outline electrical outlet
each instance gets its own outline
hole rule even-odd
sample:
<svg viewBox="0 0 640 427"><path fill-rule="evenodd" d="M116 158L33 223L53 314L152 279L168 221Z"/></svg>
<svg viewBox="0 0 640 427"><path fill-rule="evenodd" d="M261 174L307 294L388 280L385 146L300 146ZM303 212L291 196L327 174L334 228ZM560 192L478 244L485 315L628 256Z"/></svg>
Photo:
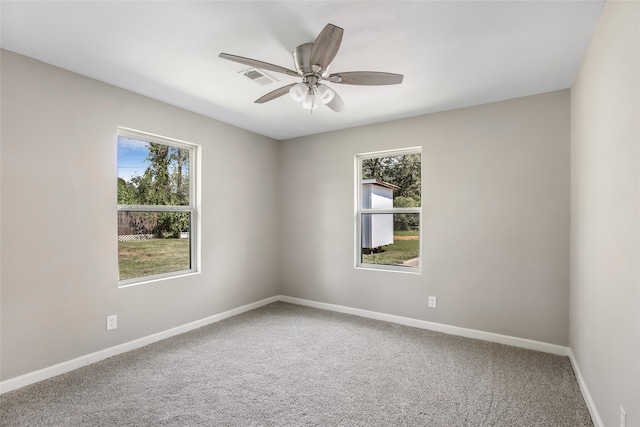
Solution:
<svg viewBox="0 0 640 427"><path fill-rule="evenodd" d="M116 329L117 327L117 315L110 315L112 316L107 316L106 321L106 327L107 331L109 330Z"/></svg>
<svg viewBox="0 0 640 427"><path fill-rule="evenodd" d="M626 427L626 414L623 408L624 407L620 407L620 414L619 418L620 427Z"/></svg>
<svg viewBox="0 0 640 427"><path fill-rule="evenodd" d="M429 296L428 303L428 307L431 308L436 308L437 306L437 298L434 296Z"/></svg>

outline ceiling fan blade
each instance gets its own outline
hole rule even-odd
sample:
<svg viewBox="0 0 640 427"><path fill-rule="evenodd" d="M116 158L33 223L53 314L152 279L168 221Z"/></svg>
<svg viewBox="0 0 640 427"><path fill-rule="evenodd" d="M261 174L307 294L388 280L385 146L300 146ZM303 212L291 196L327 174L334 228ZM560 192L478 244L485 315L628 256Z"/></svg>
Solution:
<svg viewBox="0 0 640 427"><path fill-rule="evenodd" d="M232 61L251 66L257 68L286 74L292 76L298 77L298 73L292 70L276 65L253 59L234 55L225 53L220 53L218 57Z"/></svg>
<svg viewBox="0 0 640 427"><path fill-rule="evenodd" d="M353 72L344 72L331 74L327 79L329 81L335 83L355 85L389 85L402 83L403 79L403 75L383 72L359 71Z"/></svg>
<svg viewBox="0 0 640 427"><path fill-rule="evenodd" d="M310 52L310 66L319 65L322 69L327 70L329 65L335 57L340 47L343 34L343 29L332 24L327 24L317 37Z"/></svg>
<svg viewBox="0 0 640 427"><path fill-rule="evenodd" d="M288 93L290 88L296 84L298 83L294 83L277 89L273 91L266 94L254 101L254 103L259 103L259 104L267 102L282 96Z"/></svg>
<svg viewBox="0 0 640 427"><path fill-rule="evenodd" d="M335 92L333 99L329 102L325 104L325 105L331 109L336 112L340 112L344 109L345 105L341 97L336 93Z"/></svg>

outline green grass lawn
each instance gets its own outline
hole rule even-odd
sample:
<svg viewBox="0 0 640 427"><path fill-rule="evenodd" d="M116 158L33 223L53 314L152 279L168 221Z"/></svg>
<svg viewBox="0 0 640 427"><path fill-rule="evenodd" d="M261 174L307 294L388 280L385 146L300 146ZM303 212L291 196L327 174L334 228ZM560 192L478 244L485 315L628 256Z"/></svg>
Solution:
<svg viewBox="0 0 640 427"><path fill-rule="evenodd" d="M133 241L119 241L119 266L120 280L142 277L190 269L190 254L189 239L148 239ZM408 260L419 256L419 240L415 239L409 240L399 240L413 236L418 237L418 232L408 231L395 231L394 236L394 244L384 246L381 252L363 255L363 262L368 264L399 265Z"/></svg>
<svg viewBox="0 0 640 427"><path fill-rule="evenodd" d="M395 231L394 232L394 237L397 236L410 236L419 237L419 232L417 231L407 231L397 230Z"/></svg>
<svg viewBox="0 0 640 427"><path fill-rule="evenodd" d="M190 239L145 239L147 240L125 241L119 241L119 279L122 280L190 269Z"/></svg>
<svg viewBox="0 0 640 427"><path fill-rule="evenodd" d="M416 231L394 231L394 243L389 245L383 246L381 252L364 255L363 253L363 263L385 265L400 265L404 262L419 256L419 241L417 238L409 240L401 240L397 238L419 237L419 233Z"/></svg>

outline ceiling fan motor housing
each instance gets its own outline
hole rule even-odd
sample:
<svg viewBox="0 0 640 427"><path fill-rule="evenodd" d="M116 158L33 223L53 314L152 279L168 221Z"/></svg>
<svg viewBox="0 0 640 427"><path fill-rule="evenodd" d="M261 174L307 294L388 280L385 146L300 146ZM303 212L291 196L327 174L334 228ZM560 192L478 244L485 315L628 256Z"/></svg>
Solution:
<svg viewBox="0 0 640 427"><path fill-rule="evenodd" d="M318 65L314 65L310 64L311 60L311 53L314 43L308 43L297 46L293 53L293 55L295 68L299 75L303 77L303 81L309 88L313 88L317 87L321 80L328 76L328 71L323 69Z"/></svg>
<svg viewBox="0 0 640 427"><path fill-rule="evenodd" d="M302 76L309 75L314 73L310 63L310 56L313 43L308 43L297 46L293 53L293 57L296 71Z"/></svg>

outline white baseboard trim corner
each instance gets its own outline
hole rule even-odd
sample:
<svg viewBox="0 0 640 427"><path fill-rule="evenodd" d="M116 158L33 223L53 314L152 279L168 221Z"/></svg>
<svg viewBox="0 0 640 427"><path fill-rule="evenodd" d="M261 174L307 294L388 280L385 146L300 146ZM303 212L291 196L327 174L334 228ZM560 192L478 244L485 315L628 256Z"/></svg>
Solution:
<svg viewBox="0 0 640 427"><path fill-rule="evenodd" d="M284 302L364 317L429 330L491 342L497 343L564 356L569 356L569 348L563 346L527 339L460 327L422 320L349 307L280 295L279 300Z"/></svg>
<svg viewBox="0 0 640 427"><path fill-rule="evenodd" d="M605 427L600 417L595 404L589 391L580 369L576 358L571 348L569 348L569 352L568 356L574 371L580 389L595 427Z"/></svg>
<svg viewBox="0 0 640 427"><path fill-rule="evenodd" d="M196 329L263 306L279 301L279 296L274 296L195 321L190 323L144 337L83 356L45 368L0 382L0 395L46 379L51 378L100 361L110 357L136 349L170 337Z"/></svg>
<svg viewBox="0 0 640 427"><path fill-rule="evenodd" d="M359 316L379 320L455 335L524 348L568 357L575 374L580 389L595 427L604 427L596 407L585 382L574 354L571 348L548 343L465 328L382 313L297 298L280 295L277 300L284 302L321 309Z"/></svg>
<svg viewBox="0 0 640 427"><path fill-rule="evenodd" d="M364 317L439 332L508 345L569 357L590 413L596 427L603 427L602 423L579 369L576 359L570 348L542 342L443 324L349 307L286 296L278 295L239 307L180 326L99 351L16 377L0 381L0 395L80 368L119 354L123 353L193 330L278 301Z"/></svg>

